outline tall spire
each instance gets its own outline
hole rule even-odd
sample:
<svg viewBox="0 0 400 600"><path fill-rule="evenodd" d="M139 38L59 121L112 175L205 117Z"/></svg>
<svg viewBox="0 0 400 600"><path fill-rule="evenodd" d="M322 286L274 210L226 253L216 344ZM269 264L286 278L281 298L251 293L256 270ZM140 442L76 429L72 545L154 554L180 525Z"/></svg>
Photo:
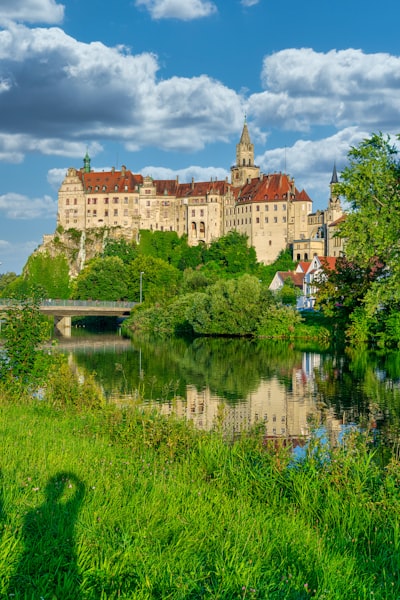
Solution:
<svg viewBox="0 0 400 600"><path fill-rule="evenodd" d="M339 183L336 167L336 163L334 163L333 171L332 176L330 183L331 184L335 184Z"/></svg>
<svg viewBox="0 0 400 600"><path fill-rule="evenodd" d="M83 160L84 166L84 172L86 173L90 173L91 169L91 160L88 153L88 149Z"/></svg>
<svg viewBox="0 0 400 600"><path fill-rule="evenodd" d="M249 134L247 124L247 120L245 115L245 119L243 128L240 140L240 144L244 144L251 145L250 135Z"/></svg>

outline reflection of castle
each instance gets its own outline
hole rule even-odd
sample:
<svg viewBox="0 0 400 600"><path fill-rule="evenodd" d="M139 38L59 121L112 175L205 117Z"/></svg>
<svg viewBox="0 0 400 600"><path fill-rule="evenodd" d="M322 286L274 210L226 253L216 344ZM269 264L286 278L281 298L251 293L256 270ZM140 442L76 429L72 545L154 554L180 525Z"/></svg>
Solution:
<svg viewBox="0 0 400 600"><path fill-rule="evenodd" d="M229 404L222 398L212 394L208 388L199 391L192 385L187 386L187 394L186 399L177 399L172 403L158 405L161 412L166 415L173 413L180 417L193 421L197 428L210 431L220 421L225 432L234 435L247 430L258 423L263 423L265 428L265 435L273 437L304 437L310 434L309 417L317 411L313 400L312 387L304 377L298 377L298 372L295 368L292 375L292 385L290 390L275 377L268 380L262 380L258 388L250 393L243 401L233 404Z"/></svg>

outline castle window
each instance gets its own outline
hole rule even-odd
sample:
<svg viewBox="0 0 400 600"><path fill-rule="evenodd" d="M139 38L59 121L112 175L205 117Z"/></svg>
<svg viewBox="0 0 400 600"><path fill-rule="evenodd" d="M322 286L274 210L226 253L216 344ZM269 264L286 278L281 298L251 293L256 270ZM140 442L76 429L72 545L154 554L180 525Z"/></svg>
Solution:
<svg viewBox="0 0 400 600"><path fill-rule="evenodd" d="M283 204L282 206L282 210L286 211L287 207L286 204Z"/></svg>
<svg viewBox="0 0 400 600"><path fill-rule="evenodd" d="M114 190L114 191L118 191L118 185L115 185Z"/></svg>
<svg viewBox="0 0 400 600"><path fill-rule="evenodd" d="M256 205L256 211L259 212L260 210L260 206L258 205Z"/></svg>
<svg viewBox="0 0 400 600"><path fill-rule="evenodd" d="M97 215L97 210L93 210L93 217L96 217Z"/></svg>
<svg viewBox="0 0 400 600"><path fill-rule="evenodd" d="M92 204L96 205L97 203L97 199L95 198L92 199Z"/></svg>
<svg viewBox="0 0 400 600"><path fill-rule="evenodd" d="M91 198L88 198L87 200L87 204L90 205L91 203Z"/></svg>
<svg viewBox="0 0 400 600"><path fill-rule="evenodd" d="M69 200L67 197L66 201L66 205L69 205Z"/></svg>
<svg viewBox="0 0 400 600"><path fill-rule="evenodd" d="M114 216L118 216L118 209L114 209L114 214L113 212Z"/></svg>
<svg viewBox="0 0 400 600"><path fill-rule="evenodd" d="M259 217L256 217L256 223L259 223L260 221Z"/></svg>
<svg viewBox="0 0 400 600"><path fill-rule="evenodd" d="M124 204L128 204L128 197L124 197Z"/></svg>
<svg viewBox="0 0 400 600"><path fill-rule="evenodd" d="M104 184L102 190L104 193L107 189L105 185Z"/></svg>
<svg viewBox="0 0 400 600"><path fill-rule="evenodd" d="M74 201L74 205L77 205L77 200L75 197Z"/></svg>
<svg viewBox="0 0 400 600"><path fill-rule="evenodd" d="M274 217L274 223L277 223L278 222L278 218L276 217Z"/></svg>
<svg viewBox="0 0 400 600"><path fill-rule="evenodd" d="M118 197L113 197L113 202L114 204L118 204L119 200Z"/></svg>
<svg viewBox="0 0 400 600"><path fill-rule="evenodd" d="M109 203L109 198L104 198L104 204L108 205Z"/></svg>
<svg viewBox="0 0 400 600"><path fill-rule="evenodd" d="M192 210L191 212L191 216L194 217L195 217L195 210Z"/></svg>
<svg viewBox="0 0 400 600"><path fill-rule="evenodd" d="M124 216L128 216L128 209L124 209Z"/></svg>
<svg viewBox="0 0 400 600"><path fill-rule="evenodd" d="M277 204L274 204L274 211L277 211L278 209L278 208Z"/></svg>
<svg viewBox="0 0 400 600"><path fill-rule="evenodd" d="M283 223L286 223L287 221L287 220L286 216L283 216Z"/></svg>
<svg viewBox="0 0 400 600"><path fill-rule="evenodd" d="M107 218L109 214L109 211L107 210L105 210L104 214Z"/></svg>
<svg viewBox="0 0 400 600"><path fill-rule="evenodd" d="M269 206L267 205L265 205L265 211L269 211Z"/></svg>
<svg viewBox="0 0 400 600"><path fill-rule="evenodd" d="M268 223L269 221L268 217L265 217L265 223Z"/></svg>

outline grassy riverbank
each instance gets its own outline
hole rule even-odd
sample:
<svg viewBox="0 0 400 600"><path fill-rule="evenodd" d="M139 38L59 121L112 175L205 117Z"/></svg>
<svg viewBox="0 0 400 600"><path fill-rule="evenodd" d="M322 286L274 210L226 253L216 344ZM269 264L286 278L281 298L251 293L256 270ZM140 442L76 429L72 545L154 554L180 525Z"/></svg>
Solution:
<svg viewBox="0 0 400 600"><path fill-rule="evenodd" d="M41 401L8 400L0 397L0 594L2 598L37 598L66 600L127 598L132 599L284 599L299 600L311 597L330 600L391 599L400 598L398 572L400 553L400 464L393 462L384 470L374 464L365 439L349 439L348 450L337 449L329 461L320 461L318 451L302 466L288 468L289 452L265 447L260 439L247 437L232 445L225 444L218 434L202 434L173 419L168 421L156 415L110 408L85 409L52 407Z"/></svg>

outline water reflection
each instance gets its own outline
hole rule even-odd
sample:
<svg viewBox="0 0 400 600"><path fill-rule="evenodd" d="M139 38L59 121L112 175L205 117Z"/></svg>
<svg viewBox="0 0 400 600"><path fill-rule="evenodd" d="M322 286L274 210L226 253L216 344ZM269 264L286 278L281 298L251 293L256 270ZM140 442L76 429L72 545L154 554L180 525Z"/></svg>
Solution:
<svg viewBox="0 0 400 600"><path fill-rule="evenodd" d="M164 415L173 413L193 421L198 428L209 430L218 423L228 433L234 435L262 422L267 437L286 437L300 442L307 437L315 424L324 423L329 436L335 438L339 433L342 425L351 422L378 428L394 443L398 439L399 423L400 354L375 357L360 352L353 356L299 350L285 343L268 343L264 341L201 338L191 342L180 339L161 340L139 339L127 340L114 336L98 336L60 344L60 348L68 354L71 366L84 378L86 372L94 372L104 394L109 401L124 403L141 401L157 407Z"/></svg>

